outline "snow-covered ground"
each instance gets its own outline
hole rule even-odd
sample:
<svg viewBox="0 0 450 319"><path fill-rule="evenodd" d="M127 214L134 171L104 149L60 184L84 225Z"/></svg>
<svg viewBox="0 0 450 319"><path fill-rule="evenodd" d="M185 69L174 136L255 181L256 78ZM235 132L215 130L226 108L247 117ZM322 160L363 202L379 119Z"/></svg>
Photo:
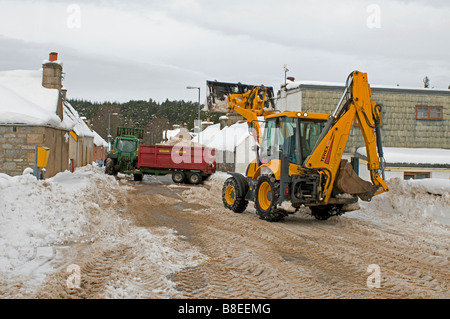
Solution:
<svg viewBox="0 0 450 319"><path fill-rule="evenodd" d="M66 171L48 179L37 181L27 168L23 175L12 177L0 172L0 280L3 284L0 295L5 294L10 297L21 297L34 292L44 280L46 275L55 271L55 260L61 257L65 248L79 244L92 244L104 248L113 243L123 246L132 244L135 251L134 257L156 269L165 283L154 293L165 293L169 295L174 293L172 283L164 277L173 272L188 266L195 266L202 258L201 254L182 243L174 230L162 227L154 231L132 225L130 221L121 216L126 208L126 196L131 187L104 173L102 169L91 164L78 169L73 173ZM124 289L132 283L122 282L118 285L113 282L106 282L108 294L104 297L139 297L139 294L124 294ZM21 286L17 295L10 296L5 291L8 287ZM59 260L61 265L68 260ZM140 280L131 277L130 281Z"/></svg>
<svg viewBox="0 0 450 319"><path fill-rule="evenodd" d="M0 291L0 296L17 297L30 295L43 283L45 276L57 271L54 265L56 249L78 244L90 244L105 247L112 243L119 243L133 252L127 261L135 259L136 263L128 263L130 269L121 269L124 275L119 283L111 280L104 283L107 287L105 297L115 298L126 297L142 297L139 293L139 280L136 276L135 270L145 264L145 272L160 275L159 286L154 292L165 297L177 296L173 283L168 279L171 273L187 267L194 267L208 259L195 248L182 240L175 230L163 227L156 230L136 226L122 216L130 186L107 175L99 167L88 165L71 173L66 171L46 180L37 181L27 170L22 176L11 177L0 173L0 281L3 287ZM418 230L436 234L437 240L450 242L450 181L437 179L406 181L394 179L387 181L391 191L373 198L371 202L362 202L360 210L343 215L342 223L351 223L352 219L362 220L379 227L411 232ZM221 187L228 174L217 172L207 183L207 187L194 188L192 193L184 192L195 201L198 196L204 201L210 197L212 205L221 205ZM14 286L12 296L4 292ZM67 266L62 259L61 265ZM16 287L20 281L20 288Z"/></svg>

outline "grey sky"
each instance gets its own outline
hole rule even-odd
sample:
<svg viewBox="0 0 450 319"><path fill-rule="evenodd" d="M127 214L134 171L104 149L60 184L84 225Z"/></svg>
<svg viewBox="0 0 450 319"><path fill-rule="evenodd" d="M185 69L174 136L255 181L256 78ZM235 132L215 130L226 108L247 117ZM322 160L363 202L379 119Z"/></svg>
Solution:
<svg viewBox="0 0 450 319"><path fill-rule="evenodd" d="M187 90L186 86L200 86L203 103L206 80L212 80L271 85L276 91L283 80L283 65L287 64L290 76L295 76L297 80L343 82L352 70L367 72L370 84L421 87L423 78L428 75L434 88L447 89L450 84L450 3L446 1L369 1L243 0L216 1L212 0L94 1L12 1L0 0L0 70L23 69L38 69L50 51L58 51L66 72L64 84L70 97L84 98L98 101L140 99L173 99L197 100L197 91Z"/></svg>

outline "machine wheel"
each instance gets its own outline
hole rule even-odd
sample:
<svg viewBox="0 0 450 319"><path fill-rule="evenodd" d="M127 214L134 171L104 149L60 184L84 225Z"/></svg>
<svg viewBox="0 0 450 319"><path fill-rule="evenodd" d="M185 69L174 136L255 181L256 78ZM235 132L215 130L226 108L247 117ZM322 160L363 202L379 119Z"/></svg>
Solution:
<svg viewBox="0 0 450 319"><path fill-rule="evenodd" d="M323 205L319 206L314 206L310 207L311 213L316 219L321 220L326 220L333 216L337 216L343 214L342 209L343 205Z"/></svg>
<svg viewBox="0 0 450 319"><path fill-rule="evenodd" d="M185 181L185 177L186 177L184 172L180 171L174 171L172 174L172 180L176 183L183 183Z"/></svg>
<svg viewBox="0 0 450 319"><path fill-rule="evenodd" d="M188 179L190 183L195 185L200 183L202 180L202 178L200 174L196 173L191 173L193 174L189 175Z"/></svg>
<svg viewBox="0 0 450 319"><path fill-rule="evenodd" d="M105 162L105 173L109 175L117 175L117 172L115 172L114 165L114 160L110 158L107 158Z"/></svg>
<svg viewBox="0 0 450 319"><path fill-rule="evenodd" d="M234 177L229 177L225 182L223 186L222 193L222 198L225 208L229 209L236 213L242 213L247 208L248 202L244 197L236 195L240 192L239 185Z"/></svg>
<svg viewBox="0 0 450 319"><path fill-rule="evenodd" d="M143 179L143 174L133 174L133 177L134 181L142 181Z"/></svg>
<svg viewBox="0 0 450 319"><path fill-rule="evenodd" d="M267 221L274 222L282 220L287 214L283 211L276 208L279 203L279 183L274 176L263 175L258 178L255 193L255 205L257 213L260 219L263 219Z"/></svg>

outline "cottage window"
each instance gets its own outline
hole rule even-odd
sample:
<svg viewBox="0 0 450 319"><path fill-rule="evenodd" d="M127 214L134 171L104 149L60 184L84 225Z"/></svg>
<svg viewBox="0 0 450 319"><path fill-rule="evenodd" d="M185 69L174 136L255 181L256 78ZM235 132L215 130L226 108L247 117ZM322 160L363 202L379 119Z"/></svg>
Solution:
<svg viewBox="0 0 450 319"><path fill-rule="evenodd" d="M404 172L404 180L415 179L419 179L430 178L430 173L428 172Z"/></svg>
<svg viewBox="0 0 450 319"><path fill-rule="evenodd" d="M429 120L442 120L443 118L443 107L429 106L416 106L416 119L420 119L420 120L424 119Z"/></svg>

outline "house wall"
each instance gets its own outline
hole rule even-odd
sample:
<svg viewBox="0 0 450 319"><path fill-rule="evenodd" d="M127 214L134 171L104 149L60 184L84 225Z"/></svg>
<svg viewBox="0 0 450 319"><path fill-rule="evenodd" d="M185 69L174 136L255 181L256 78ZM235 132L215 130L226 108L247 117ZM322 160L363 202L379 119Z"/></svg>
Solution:
<svg viewBox="0 0 450 319"><path fill-rule="evenodd" d="M93 160L94 162L98 162L101 160L105 161L107 153L107 149L105 147L101 146L94 145L93 154Z"/></svg>
<svg viewBox="0 0 450 319"><path fill-rule="evenodd" d="M93 162L93 150L94 148L93 137L78 137L78 145L77 143L78 151L78 161L76 161L76 167L79 167L84 166Z"/></svg>
<svg viewBox="0 0 450 319"><path fill-rule="evenodd" d="M225 172L230 171L235 171L235 154L234 152L226 151L216 150L216 170Z"/></svg>
<svg viewBox="0 0 450 319"><path fill-rule="evenodd" d="M51 177L68 168L68 151L69 145L65 135L69 132L65 130L41 126L27 126L5 125L0 125L0 172L13 176L21 175L26 167L34 168L35 159L35 145L48 147L50 150L48 162L46 169L45 177Z"/></svg>

